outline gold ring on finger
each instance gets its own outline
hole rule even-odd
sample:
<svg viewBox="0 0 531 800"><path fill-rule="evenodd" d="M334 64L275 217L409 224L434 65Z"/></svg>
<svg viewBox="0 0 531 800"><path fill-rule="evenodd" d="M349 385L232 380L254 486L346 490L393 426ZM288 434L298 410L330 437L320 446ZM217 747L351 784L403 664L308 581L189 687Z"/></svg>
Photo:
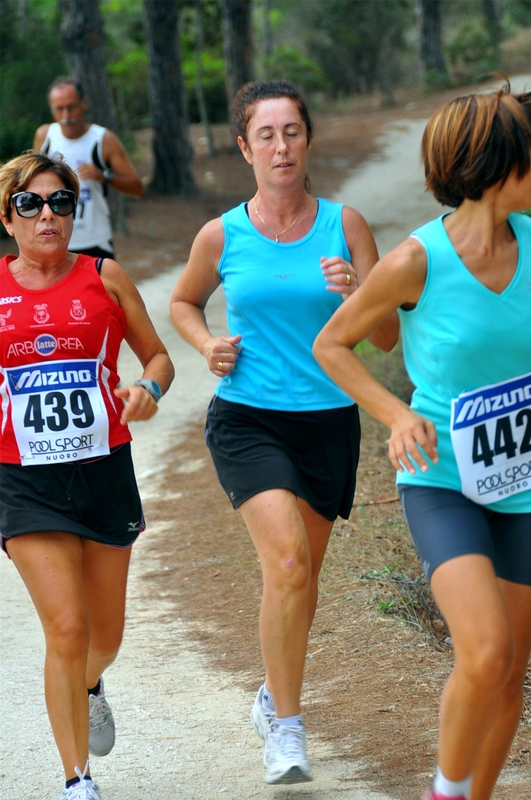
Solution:
<svg viewBox="0 0 531 800"><path fill-rule="evenodd" d="M349 286L351 282L351 277L349 273L346 273L346 285Z"/></svg>
<svg viewBox="0 0 531 800"><path fill-rule="evenodd" d="M219 361L217 365L218 372L223 370L223 362Z"/></svg>

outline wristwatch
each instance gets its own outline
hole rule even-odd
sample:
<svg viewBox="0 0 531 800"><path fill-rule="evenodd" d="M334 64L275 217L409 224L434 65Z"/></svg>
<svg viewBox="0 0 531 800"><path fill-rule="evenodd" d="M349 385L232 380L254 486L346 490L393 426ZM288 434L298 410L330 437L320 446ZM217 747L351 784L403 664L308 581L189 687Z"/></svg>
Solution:
<svg viewBox="0 0 531 800"><path fill-rule="evenodd" d="M113 170L109 167L108 167L103 170L103 177L105 182L108 182L112 180L114 176L114 170Z"/></svg>
<svg viewBox="0 0 531 800"><path fill-rule="evenodd" d="M134 381L133 385L142 386L152 397L157 404L163 394L159 386L155 381L148 379L142 378Z"/></svg>

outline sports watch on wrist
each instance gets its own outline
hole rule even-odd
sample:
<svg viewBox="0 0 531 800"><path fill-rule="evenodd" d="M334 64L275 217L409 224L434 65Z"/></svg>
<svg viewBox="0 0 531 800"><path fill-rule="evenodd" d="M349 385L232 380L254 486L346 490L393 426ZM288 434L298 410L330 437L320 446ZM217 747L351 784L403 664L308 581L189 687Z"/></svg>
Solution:
<svg viewBox="0 0 531 800"><path fill-rule="evenodd" d="M163 394L158 384L154 381L149 379L142 378L134 381L133 385L142 386L152 397L157 404Z"/></svg>
<svg viewBox="0 0 531 800"><path fill-rule="evenodd" d="M108 167L103 170L103 177L105 182L108 182L112 180L114 176L114 172L115 171Z"/></svg>

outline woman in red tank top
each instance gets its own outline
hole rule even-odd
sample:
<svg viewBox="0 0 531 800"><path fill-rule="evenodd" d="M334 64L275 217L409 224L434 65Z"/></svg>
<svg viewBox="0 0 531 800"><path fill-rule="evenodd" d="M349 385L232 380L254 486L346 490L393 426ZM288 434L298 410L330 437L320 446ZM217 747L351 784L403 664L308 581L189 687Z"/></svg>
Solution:
<svg viewBox="0 0 531 800"><path fill-rule="evenodd" d="M68 252L79 189L77 177L65 163L40 154L24 154L0 168L0 216L9 234L15 238L20 254L0 260L0 480L3 490L0 525L1 543L25 582L42 624L46 641L45 685L48 713L67 781L60 800L100 800L101 792L90 777L89 754L106 755L114 745L114 718L103 691L102 673L116 657L123 631L127 574L132 544L145 526L131 460L128 422L148 419L156 413L158 399L168 390L174 375L172 363L148 316L139 293L120 265L109 258L102 261ZM120 388L116 364L121 340L126 339L142 365L143 373L133 385Z"/></svg>

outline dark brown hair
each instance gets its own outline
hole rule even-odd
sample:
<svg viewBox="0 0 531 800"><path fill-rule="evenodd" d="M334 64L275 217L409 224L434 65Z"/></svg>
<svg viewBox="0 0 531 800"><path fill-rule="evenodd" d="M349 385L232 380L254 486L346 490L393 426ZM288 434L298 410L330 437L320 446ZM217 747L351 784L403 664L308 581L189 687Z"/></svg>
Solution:
<svg viewBox="0 0 531 800"><path fill-rule="evenodd" d="M307 143L309 144L313 135L313 126L306 102L301 94L291 82L283 80L269 80L271 81L249 82L241 87L231 103L231 131L236 139L239 135L247 144L247 128L254 113L255 105L263 100L278 98L289 98L296 103L300 114L306 126L307 134Z"/></svg>
<svg viewBox="0 0 531 800"><path fill-rule="evenodd" d="M76 174L66 163L60 154L55 154L51 157L41 153L29 152L12 159L0 166L0 212L7 220L11 220L11 198L13 194L25 190L35 176L47 172L52 172L61 180L65 188L74 191L77 199L79 195L79 182Z"/></svg>
<svg viewBox="0 0 531 800"><path fill-rule="evenodd" d="M501 90L488 94L474 94L457 98L449 102L433 114L426 127L422 141L422 150L426 179L426 186L440 203L457 208L465 199L480 200L485 190L499 183L503 184L514 170L520 179L531 169L531 93L511 94L508 82Z"/></svg>

